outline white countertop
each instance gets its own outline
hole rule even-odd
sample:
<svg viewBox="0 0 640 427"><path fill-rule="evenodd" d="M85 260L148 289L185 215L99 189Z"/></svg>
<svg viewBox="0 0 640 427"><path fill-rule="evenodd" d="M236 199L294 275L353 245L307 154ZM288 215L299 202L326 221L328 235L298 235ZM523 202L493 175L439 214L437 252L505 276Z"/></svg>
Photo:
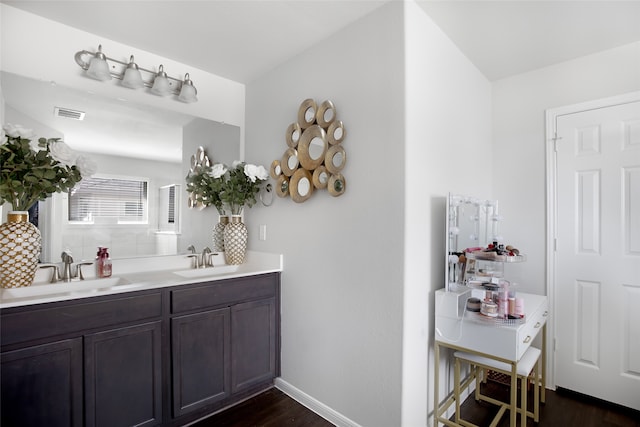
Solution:
<svg viewBox="0 0 640 427"><path fill-rule="evenodd" d="M113 273L111 278L96 278L94 268L88 266L82 267L86 281L75 280L68 282L49 283L48 278L51 273L49 269L39 269L32 286L18 288L2 289L0 293L0 308L6 308L100 296L173 286L248 276L283 271L283 254L248 251L244 263L240 265L225 265L224 260L224 253L218 253L213 259L214 267L195 269L191 267L192 259L185 255L159 256L154 257L113 260Z"/></svg>

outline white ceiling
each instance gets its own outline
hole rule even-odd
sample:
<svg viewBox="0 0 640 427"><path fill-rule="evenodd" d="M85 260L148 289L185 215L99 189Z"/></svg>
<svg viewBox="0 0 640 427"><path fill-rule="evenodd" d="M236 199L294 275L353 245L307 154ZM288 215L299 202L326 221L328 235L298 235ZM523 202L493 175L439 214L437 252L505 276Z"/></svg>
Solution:
<svg viewBox="0 0 640 427"><path fill-rule="evenodd" d="M566 1L418 1L421 6L488 79L492 81L595 53L640 40L640 1L635 0L617 1Z"/></svg>
<svg viewBox="0 0 640 427"><path fill-rule="evenodd" d="M62 23L190 65L239 82L246 83L384 4L390 0L247 0L155 1L119 1L113 0L91 1L16 1L0 0L5 3ZM417 0L420 5L491 81L640 40L640 1L560 1L493 1Z"/></svg>
<svg viewBox="0 0 640 427"><path fill-rule="evenodd" d="M238 82L247 83L386 3L399 0L208 0L186 1L151 0L119 1L114 0L70 1L0 0L5 3L58 22L189 65ZM416 0L420 5L489 80L495 80L640 40L640 0L614 1L518 1L448 0L434 1ZM59 119L55 125L70 143L73 139L94 142L93 151L108 150L119 152L113 144L103 142L110 129L125 130L125 119L120 118L117 125L104 125L108 117L95 117L104 124L95 135L81 134L77 124ZM145 147L149 147L140 132L141 111L136 114L126 111L125 116L137 118L126 135L141 134L138 146L117 135L110 140L120 140L127 155L145 157ZM180 152L166 130L149 137L159 158L179 160ZM163 129L169 118L164 117L156 127L149 122L148 129ZM51 103L61 106L63 95L57 92ZM54 89L43 89L37 94L41 100ZM11 98L6 86L2 86L6 100ZM85 105L87 111L95 110L95 106ZM82 96L72 104L78 106ZM28 106L24 111L34 112Z"/></svg>

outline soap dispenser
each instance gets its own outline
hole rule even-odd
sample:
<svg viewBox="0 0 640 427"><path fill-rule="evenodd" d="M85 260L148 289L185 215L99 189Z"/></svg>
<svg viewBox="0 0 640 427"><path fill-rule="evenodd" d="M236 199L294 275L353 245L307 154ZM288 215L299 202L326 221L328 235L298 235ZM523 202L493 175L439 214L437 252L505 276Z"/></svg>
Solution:
<svg viewBox="0 0 640 427"><path fill-rule="evenodd" d="M112 264L108 252L108 248L104 247L99 247L96 259L96 277L103 278L110 277L112 273Z"/></svg>

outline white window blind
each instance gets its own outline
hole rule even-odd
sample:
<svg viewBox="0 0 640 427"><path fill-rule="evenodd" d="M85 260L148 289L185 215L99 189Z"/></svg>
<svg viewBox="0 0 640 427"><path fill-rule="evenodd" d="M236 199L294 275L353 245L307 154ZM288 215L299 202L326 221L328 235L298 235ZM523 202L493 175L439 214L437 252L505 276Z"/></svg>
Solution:
<svg viewBox="0 0 640 427"><path fill-rule="evenodd" d="M95 177L85 178L76 185L69 195L69 221L80 222L101 222L100 219L110 219L106 222L129 223L147 223L147 193L148 183L144 180Z"/></svg>

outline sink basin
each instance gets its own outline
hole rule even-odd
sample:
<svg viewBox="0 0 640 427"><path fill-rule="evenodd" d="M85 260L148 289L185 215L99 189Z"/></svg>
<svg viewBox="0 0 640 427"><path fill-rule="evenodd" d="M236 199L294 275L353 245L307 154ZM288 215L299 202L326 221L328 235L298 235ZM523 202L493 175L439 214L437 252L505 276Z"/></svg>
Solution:
<svg viewBox="0 0 640 427"><path fill-rule="evenodd" d="M189 269L185 270L175 271L174 274L187 278L208 277L223 274L233 273L237 271L240 265L223 265L221 266L217 266L198 269Z"/></svg>
<svg viewBox="0 0 640 427"><path fill-rule="evenodd" d="M3 289L1 295L3 300L17 298L23 298L70 293L78 294L83 293L94 293L100 290L118 289L120 287L127 287L136 286L129 283L126 279L118 277L111 277L98 279L78 281L38 284L26 287Z"/></svg>

